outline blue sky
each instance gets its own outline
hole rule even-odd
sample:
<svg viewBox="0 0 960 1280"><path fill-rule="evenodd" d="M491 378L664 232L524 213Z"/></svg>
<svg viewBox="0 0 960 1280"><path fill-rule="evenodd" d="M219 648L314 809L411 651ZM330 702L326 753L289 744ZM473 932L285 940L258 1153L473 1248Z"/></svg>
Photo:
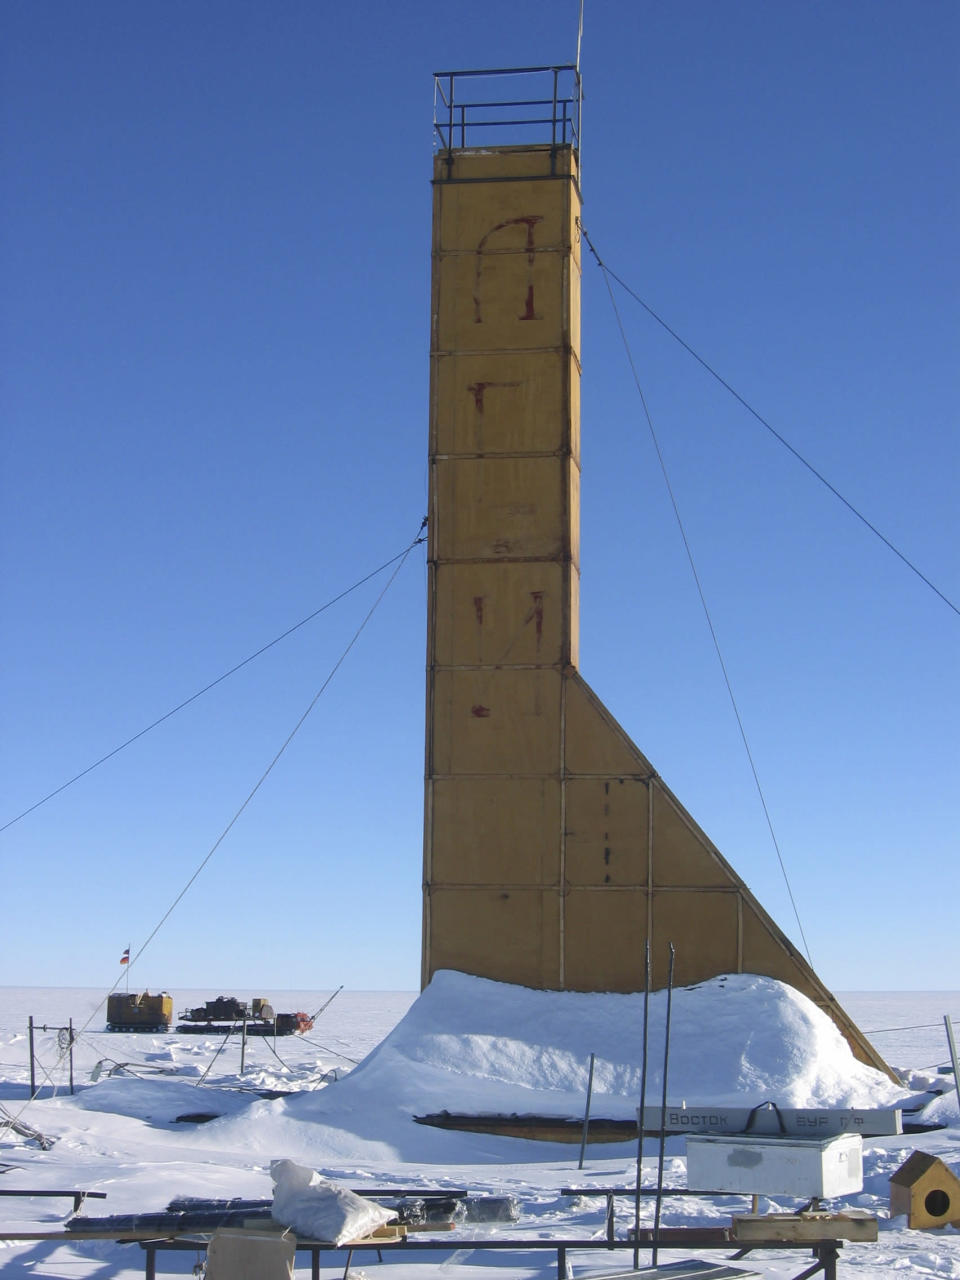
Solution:
<svg viewBox="0 0 960 1280"><path fill-rule="evenodd" d="M101 3L6 3L2 57L2 455L0 459L0 823L4 823L406 546L425 514L432 71L572 61L576 47L576 3ZM587 0L584 35L584 223L603 258L954 602L960 603L956 101L960 11L954 3ZM832 989L957 986L958 619L626 297L617 295L817 968ZM130 976L144 986L415 988L419 979L425 566L417 547L294 742ZM111 984L123 946L140 946L231 819L324 681L377 595L377 578L0 836L4 892L0 984ZM787 932L798 934L599 271L588 259L584 279L582 671L663 777Z"/></svg>

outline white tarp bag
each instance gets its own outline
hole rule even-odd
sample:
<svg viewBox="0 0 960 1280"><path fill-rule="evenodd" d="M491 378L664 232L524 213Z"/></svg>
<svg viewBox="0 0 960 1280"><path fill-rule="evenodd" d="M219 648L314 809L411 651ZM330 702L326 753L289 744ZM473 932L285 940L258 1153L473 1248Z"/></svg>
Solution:
<svg viewBox="0 0 960 1280"><path fill-rule="evenodd" d="M301 1237L340 1245L366 1236L395 1217L395 1212L361 1196L313 1171L290 1160L272 1161L270 1172L275 1185L271 1214L274 1220L291 1228Z"/></svg>

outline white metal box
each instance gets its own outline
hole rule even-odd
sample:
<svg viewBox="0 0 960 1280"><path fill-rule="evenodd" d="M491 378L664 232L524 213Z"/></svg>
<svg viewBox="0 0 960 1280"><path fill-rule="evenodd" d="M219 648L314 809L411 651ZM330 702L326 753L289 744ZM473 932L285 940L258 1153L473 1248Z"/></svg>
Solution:
<svg viewBox="0 0 960 1280"><path fill-rule="evenodd" d="M687 1139L687 1186L698 1190L826 1199L854 1194L863 1189L862 1141L859 1134L843 1134L822 1140L800 1140L792 1137L706 1136L689 1135Z"/></svg>

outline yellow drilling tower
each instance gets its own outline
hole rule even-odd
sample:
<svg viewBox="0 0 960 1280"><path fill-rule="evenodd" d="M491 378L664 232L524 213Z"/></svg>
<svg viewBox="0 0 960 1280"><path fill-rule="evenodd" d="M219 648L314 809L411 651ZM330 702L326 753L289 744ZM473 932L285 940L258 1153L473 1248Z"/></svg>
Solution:
<svg viewBox="0 0 960 1280"><path fill-rule="evenodd" d="M585 682L578 671L580 431L580 202L578 149L555 108L550 142L488 147L467 146L466 130L446 129L434 166L430 414L429 587L423 946L423 981L441 967L538 988L627 992L643 987L645 942L651 940L654 987L665 983L668 943L676 945L676 982L688 985L726 972L753 972L789 982L829 1013L861 1060L889 1069Z"/></svg>

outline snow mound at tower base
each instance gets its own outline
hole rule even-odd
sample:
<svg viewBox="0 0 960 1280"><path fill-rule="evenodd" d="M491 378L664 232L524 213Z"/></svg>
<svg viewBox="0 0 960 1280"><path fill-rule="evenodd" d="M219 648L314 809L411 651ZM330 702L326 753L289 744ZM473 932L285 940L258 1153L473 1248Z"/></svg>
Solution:
<svg viewBox="0 0 960 1280"><path fill-rule="evenodd" d="M632 1120L640 1097L643 1038L643 995L534 990L441 970L386 1039L348 1077L322 1092L288 1100L290 1118L390 1133L396 1144L398 1118L440 1112L578 1117L583 1114L591 1053L595 1056L592 1116ZM907 1095L882 1073L859 1062L830 1018L799 992L780 982L758 975L728 975L672 992L667 1101L749 1106L771 1101L783 1107L877 1107L890 1105ZM653 1104L661 1098L667 993L651 993L648 1020L647 1102Z"/></svg>

